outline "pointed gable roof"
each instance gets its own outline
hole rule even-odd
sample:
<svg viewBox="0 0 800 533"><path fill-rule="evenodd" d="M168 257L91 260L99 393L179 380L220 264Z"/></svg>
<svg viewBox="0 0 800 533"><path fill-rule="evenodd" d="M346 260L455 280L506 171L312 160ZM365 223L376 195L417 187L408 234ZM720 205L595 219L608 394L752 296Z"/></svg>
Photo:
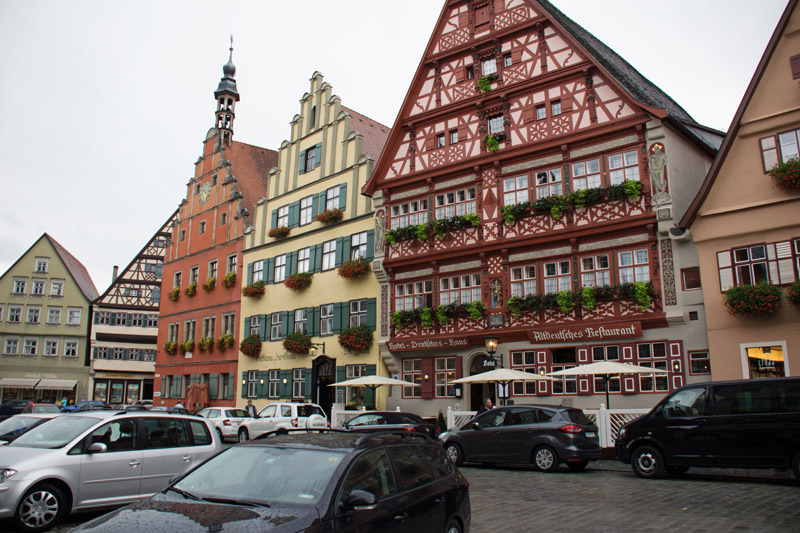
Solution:
<svg viewBox="0 0 800 533"><path fill-rule="evenodd" d="M355 131L362 135L363 139L363 143L362 152L373 160L377 161L381 154L390 133L390 128L372 119L354 111L348 107L342 106L342 110L351 115L351 131Z"/></svg>
<svg viewBox="0 0 800 533"><path fill-rule="evenodd" d="M267 176L270 169L278 165L279 156L277 151L248 144L237 141L233 141L231 146L226 153L226 157L231 161L231 173L237 180L236 190L242 193L242 208L247 209L248 213L253 216L255 203L262 197L266 195L267 187Z"/></svg>
<svg viewBox="0 0 800 533"><path fill-rule="evenodd" d="M95 300L99 294L85 266L59 243L48 234L46 233L42 235L49 241L62 261L84 296L91 302Z"/></svg>
<svg viewBox="0 0 800 533"><path fill-rule="evenodd" d="M798 3L798 0L790 0L770 39L748 87L744 95L718 153L695 198L677 225L681 228L689 228L695 220L699 211L709 194L717 179L720 170L737 136L741 126L742 118L750 103L764 73Z"/></svg>

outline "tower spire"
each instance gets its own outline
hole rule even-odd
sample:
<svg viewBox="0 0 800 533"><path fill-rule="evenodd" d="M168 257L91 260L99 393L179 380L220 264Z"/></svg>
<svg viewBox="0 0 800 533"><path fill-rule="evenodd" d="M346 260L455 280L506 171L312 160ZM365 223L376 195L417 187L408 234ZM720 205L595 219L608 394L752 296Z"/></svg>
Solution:
<svg viewBox="0 0 800 533"><path fill-rule="evenodd" d="M233 35L230 36L229 60L223 67L223 76L216 91L214 93L217 100L216 121L216 127L220 133L224 144L230 146L232 141L235 103L240 100L236 85L235 76L236 69L232 61L233 43Z"/></svg>

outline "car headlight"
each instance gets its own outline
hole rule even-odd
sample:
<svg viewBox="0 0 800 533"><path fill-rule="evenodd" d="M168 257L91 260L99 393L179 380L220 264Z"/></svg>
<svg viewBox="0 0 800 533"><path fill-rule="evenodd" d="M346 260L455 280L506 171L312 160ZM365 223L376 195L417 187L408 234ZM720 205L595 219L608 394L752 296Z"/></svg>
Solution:
<svg viewBox="0 0 800 533"><path fill-rule="evenodd" d="M7 469L0 469L0 483L4 482L10 479L19 472L17 470L11 469L5 468Z"/></svg>
<svg viewBox="0 0 800 533"><path fill-rule="evenodd" d="M448 437L450 432L443 432L439 434L439 440L444 440Z"/></svg>

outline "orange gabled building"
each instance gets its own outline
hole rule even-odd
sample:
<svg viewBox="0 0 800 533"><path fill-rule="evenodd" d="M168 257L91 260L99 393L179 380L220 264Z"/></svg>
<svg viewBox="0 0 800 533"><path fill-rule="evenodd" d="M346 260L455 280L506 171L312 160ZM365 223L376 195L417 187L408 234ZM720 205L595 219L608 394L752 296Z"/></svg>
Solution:
<svg viewBox="0 0 800 533"><path fill-rule="evenodd" d="M697 255L687 234L669 231L689 205L716 153L723 134L696 123L686 111L617 54L545 0L446 0L378 164L363 191L376 202L376 226L387 230L373 269L380 280L380 344L390 373L419 384L386 401L429 417L449 408L474 409L487 397L498 400L498 390L487 385L452 386L452 379L481 372L496 365L539 374L602 360L626 362L667 370L668 375L624 375L609 382L614 407L650 407L668 390L708 376L690 371L690 357L709 358L701 294L696 283ZM517 403L572 403L578 407L596 407L605 400L605 380L580 376L553 382L517 382L502 394ZM500 339L494 359L484 344L487 337Z"/></svg>
<svg viewBox="0 0 800 533"><path fill-rule="evenodd" d="M237 383L239 313L241 296L243 233L251 222L256 200L265 195L269 170L277 164L277 151L233 141L234 104L240 100L235 81L235 68L231 59L223 68L224 75L214 94L217 102L215 126L207 132L202 155L196 162L194 175L187 185L187 195L180 205L177 220L172 229L172 238L166 249L161 296L153 404L171 406L185 401L187 385L208 383L210 403L235 406Z"/></svg>

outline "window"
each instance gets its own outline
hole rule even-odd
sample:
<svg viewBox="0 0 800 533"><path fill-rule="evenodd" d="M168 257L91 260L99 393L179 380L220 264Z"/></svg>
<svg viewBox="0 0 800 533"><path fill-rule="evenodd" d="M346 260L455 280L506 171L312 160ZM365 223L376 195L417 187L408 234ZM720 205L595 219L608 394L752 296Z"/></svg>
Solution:
<svg viewBox="0 0 800 533"><path fill-rule="evenodd" d="M48 266L49 260L46 258L36 258L35 263L35 272L40 273L48 273Z"/></svg>
<svg viewBox="0 0 800 533"><path fill-rule="evenodd" d="M710 360L708 352L689 352L690 367L690 371L692 375L710 374Z"/></svg>
<svg viewBox="0 0 800 533"><path fill-rule="evenodd" d="M215 336L216 326L216 317L214 316L203 317L202 328L202 338L207 338Z"/></svg>
<svg viewBox="0 0 800 533"><path fill-rule="evenodd" d="M512 205L522 203L529 201L528 183L528 179L527 175L523 175L512 178L507 178L503 180L503 205Z"/></svg>
<svg viewBox="0 0 800 533"><path fill-rule="evenodd" d="M684 291L701 289L700 271L698 267L692 267L690 268L682 269L681 273L683 284L683 289Z"/></svg>
<svg viewBox="0 0 800 533"><path fill-rule="evenodd" d="M7 321L10 323L20 323L21 319L22 307L20 306L9 306L8 313L8 317Z"/></svg>
<svg viewBox="0 0 800 533"><path fill-rule="evenodd" d="M127 313L116 313L115 319L114 321L114 325L122 325L122 326L126 325L127 315L128 317Z"/></svg>
<svg viewBox="0 0 800 533"><path fill-rule="evenodd" d="M26 293L26 289L27 279L23 278L14 278L14 289L13 293L20 295Z"/></svg>
<svg viewBox="0 0 800 533"><path fill-rule="evenodd" d="M791 159L796 159L800 158L800 151L798 148L798 135L800 135L800 130L795 130L778 134L776 143L776 136L775 135L760 139L764 172L771 170L778 162L785 162Z"/></svg>
<svg viewBox="0 0 800 533"><path fill-rule="evenodd" d="M254 370L247 371L247 398L256 398L258 394L257 393L258 386L259 384L258 371Z"/></svg>
<svg viewBox="0 0 800 533"><path fill-rule="evenodd" d="M303 399L305 396L305 369L292 369L292 397L295 399Z"/></svg>
<svg viewBox="0 0 800 533"><path fill-rule="evenodd" d="M281 338L282 313L278 312L279 313L272 313L271 317L271 321L270 340L277 340Z"/></svg>
<svg viewBox="0 0 800 533"><path fill-rule="evenodd" d="M312 196L308 196L300 199L300 225L308 224L312 222Z"/></svg>
<svg viewBox="0 0 800 533"><path fill-rule="evenodd" d="M68 308L68 315L67 324L76 326L80 325L81 319L81 308Z"/></svg>
<svg viewBox="0 0 800 533"><path fill-rule="evenodd" d="M786 377L786 359L785 357L786 349L784 344L770 345L749 344L741 346L746 358L745 362L749 370L749 377L752 379L763 378Z"/></svg>
<svg viewBox="0 0 800 533"><path fill-rule="evenodd" d="M561 114L562 112L561 103L560 99L555 101L551 102L551 115L553 116L557 116Z"/></svg>
<svg viewBox="0 0 800 533"><path fill-rule="evenodd" d="M367 231L363 232L357 233L351 236L351 255L350 259L355 260L361 258L365 258L367 254Z"/></svg>
<svg viewBox="0 0 800 533"><path fill-rule="evenodd" d="M436 147L444 147L445 145L445 135L446 134L442 133L436 135Z"/></svg>
<svg viewBox="0 0 800 533"><path fill-rule="evenodd" d="M93 350L93 359L108 359L108 348L106 347L95 347Z"/></svg>
<svg viewBox="0 0 800 533"><path fill-rule="evenodd" d="M338 209L340 204L339 197L341 189L340 186L336 186L327 189L325 193L325 209L328 210L334 209Z"/></svg>
<svg viewBox="0 0 800 533"><path fill-rule="evenodd" d="M113 352L112 359L117 360L123 360L124 358L124 352L123 348L113 348Z"/></svg>
<svg viewBox="0 0 800 533"><path fill-rule="evenodd" d="M488 126L489 134L495 135L496 134L504 133L503 114L497 114L489 117L488 122Z"/></svg>
<svg viewBox="0 0 800 533"><path fill-rule="evenodd" d="M360 300L354 300L349 302L349 326L354 327L367 324L367 299L362 299Z"/></svg>
<svg viewBox="0 0 800 533"><path fill-rule="evenodd" d="M218 262L215 260L209 262L208 271L208 279L215 278L215 280L218 274Z"/></svg>
<svg viewBox="0 0 800 533"><path fill-rule="evenodd" d="M61 280L51 280L51 290L50 295L59 297L63 295L63 290L64 282Z"/></svg>
<svg viewBox="0 0 800 533"><path fill-rule="evenodd" d="M184 341L194 340L196 336L196 319L191 319L193 320L188 320L184 322Z"/></svg>
<svg viewBox="0 0 800 533"><path fill-rule="evenodd" d="M550 350L551 362L551 371L553 372L574 367L577 361L575 348L553 348ZM577 376L565 376L560 380L552 382L552 394L577 394Z"/></svg>
<svg viewBox="0 0 800 533"><path fill-rule="evenodd" d="M220 214L220 226L223 226L227 224L227 214L228 213L224 212Z"/></svg>
<svg viewBox="0 0 800 533"><path fill-rule="evenodd" d="M182 273L179 271L174 273L173 278L173 288L180 288L181 286L182 277Z"/></svg>
<svg viewBox="0 0 800 533"><path fill-rule="evenodd" d="M320 336L331 335L333 332L333 318L334 308L333 304L325 304L320 306Z"/></svg>
<svg viewBox="0 0 800 533"><path fill-rule="evenodd" d="M474 79L475 77L475 72L474 67L475 66L471 65L466 67L467 79Z"/></svg>
<svg viewBox="0 0 800 533"><path fill-rule="evenodd" d="M458 130L451 130L450 133L450 144L454 144L458 143L459 140L458 135Z"/></svg>
<svg viewBox="0 0 800 533"><path fill-rule="evenodd" d="M4 345L4 354L11 355L17 355L19 347L19 339L14 337L6 337Z"/></svg>
<svg viewBox="0 0 800 533"><path fill-rule="evenodd" d="M288 227L289 223L289 205L278 208L277 213L277 227Z"/></svg>
<svg viewBox="0 0 800 533"><path fill-rule="evenodd" d="M367 452L355 460L346 477L343 484L342 499L355 490L365 491L375 496L376 501L381 501L397 493L392 467L384 449L379 449ZM337 505L342 506L343 501Z"/></svg>
<svg viewBox="0 0 800 533"><path fill-rule="evenodd" d="M619 346L593 346L592 349L592 360L596 362L597 361L619 361Z"/></svg>
<svg viewBox="0 0 800 533"><path fill-rule="evenodd" d="M226 273L236 272L237 266L237 254L234 254L227 257L226 269Z"/></svg>
<svg viewBox="0 0 800 533"><path fill-rule="evenodd" d="M167 342L177 342L178 338L179 324L178 322L168 324L168 329Z"/></svg>
<svg viewBox="0 0 800 533"><path fill-rule="evenodd" d="M421 398L421 384L422 380L421 365L421 359L404 359L402 366L403 369L402 380L409 382L418 384L413 386L403 386L403 398Z"/></svg>
<svg viewBox="0 0 800 533"><path fill-rule="evenodd" d="M512 64L512 55L509 53L503 55L503 66L506 67L510 67Z"/></svg>
<svg viewBox="0 0 800 533"><path fill-rule="evenodd" d="M304 164L301 165L300 173L308 172L316 168L320 165L321 146L319 144L307 149L305 152Z"/></svg>
<svg viewBox="0 0 800 533"><path fill-rule="evenodd" d="M418 309L424 307L432 308L432 281L428 280L406 283L400 283L395 286L395 311Z"/></svg>
<svg viewBox="0 0 800 533"><path fill-rule="evenodd" d="M183 242L185 239L186 234L186 230L181 228L179 238L179 242Z"/></svg>
<svg viewBox="0 0 800 533"><path fill-rule="evenodd" d="M663 370L668 370L666 361L667 353L666 343L662 342L637 344L638 364L643 367L656 368ZM640 382L640 390L644 392L657 391L665 391L669 390L669 379L667 374L640 374L639 378Z"/></svg>
<svg viewBox="0 0 800 533"><path fill-rule="evenodd" d="M280 371L276 369L268 370L268 394L269 398L279 398L280 382Z"/></svg>
<svg viewBox="0 0 800 533"><path fill-rule="evenodd" d="M226 313L221 316L222 321L221 334L228 335L232 335L235 330L235 313Z"/></svg>
<svg viewBox="0 0 800 533"><path fill-rule="evenodd" d="M41 308L37 306L28 306L27 318L27 322L37 324L40 322L40 318Z"/></svg>
<svg viewBox="0 0 800 533"><path fill-rule="evenodd" d="M197 283L199 278L199 267L197 266L192 266L190 270L190 281L189 279L190 284L193 283Z"/></svg>
<svg viewBox="0 0 800 533"><path fill-rule="evenodd" d="M449 218L455 216L462 216L468 213L476 213L476 190L474 187L461 190L444 193L436 195L435 202L435 219Z"/></svg>
<svg viewBox="0 0 800 533"><path fill-rule="evenodd" d="M769 281L766 253L766 247L763 245L756 245L742 248L734 249L733 254L735 267L736 285L753 285Z"/></svg>
<svg viewBox="0 0 800 533"><path fill-rule="evenodd" d="M648 253L646 249L639 249L637 250L620 252L618 261L619 267L619 279L620 283L646 282L650 280L648 258Z"/></svg>
<svg viewBox="0 0 800 533"><path fill-rule="evenodd" d="M535 172L536 188L536 199L552 196L558 196L562 195L562 173L560 168L559 168L549 170Z"/></svg>
<svg viewBox="0 0 800 533"><path fill-rule="evenodd" d="M512 352L511 355L512 368L515 370L537 374L536 361L536 353L533 351L526 351L524 352ZM536 395L536 381L525 382L521 381L512 382L512 392L514 396L532 395Z"/></svg>
<svg viewBox="0 0 800 533"><path fill-rule="evenodd" d="M468 274L464 275L440 278L439 296L440 304L445 305L456 303L466 304L475 301L481 301L480 274Z"/></svg>
<svg viewBox="0 0 800 533"><path fill-rule="evenodd" d="M573 191L596 188L601 186L600 164L598 159L594 159L588 161L572 164L572 181Z"/></svg>
<svg viewBox="0 0 800 533"><path fill-rule="evenodd" d="M286 276L286 254L275 257L274 278L274 283L279 283L284 281Z"/></svg>
<svg viewBox="0 0 800 533"><path fill-rule="evenodd" d="M413 225L424 224L428 222L428 199L421 199L402 204L394 205L391 208L391 229L396 229Z"/></svg>
<svg viewBox="0 0 800 533"><path fill-rule="evenodd" d="M336 240L331 240L323 243L322 271L333 269L335 266Z"/></svg>
<svg viewBox="0 0 800 533"><path fill-rule="evenodd" d="M158 315L154 314L149 314L151 315L146 315L146 327L153 328L157 328L158 326Z"/></svg>
<svg viewBox="0 0 800 533"><path fill-rule="evenodd" d="M435 394L437 398L455 398L455 387L449 383L456 379L455 369L456 357L441 357L435 359Z"/></svg>
<svg viewBox="0 0 800 533"><path fill-rule="evenodd" d="M206 221L201 221L200 223L199 221L199 226L198 233L200 234L204 234L206 230Z"/></svg>
<svg viewBox="0 0 800 533"><path fill-rule="evenodd" d="M261 319L261 315L255 315L250 317L250 330L245 333L249 336L260 336Z"/></svg>
<svg viewBox="0 0 800 533"><path fill-rule="evenodd" d="M31 355L29 356L37 355L38 339L32 338L25 338L24 343L23 351L23 355Z"/></svg>
<svg viewBox="0 0 800 533"><path fill-rule="evenodd" d="M307 325L308 316L306 308L295 310L294 315L294 332L306 334L308 330Z"/></svg>
<svg viewBox="0 0 800 533"><path fill-rule="evenodd" d="M638 181L639 177L638 156L636 150L626 152L622 154L616 154L609 157L609 176L611 185L616 185L628 181Z"/></svg>
<svg viewBox="0 0 800 533"><path fill-rule="evenodd" d="M554 262L544 263L543 267L544 289L544 294L554 294L563 291L570 291L572 288L570 260L563 260Z"/></svg>
<svg viewBox="0 0 800 533"><path fill-rule="evenodd" d="M304 248L298 251L297 262L297 273L308 273L310 266L310 248Z"/></svg>
<svg viewBox="0 0 800 533"><path fill-rule="evenodd" d="M546 117L546 108L544 104L535 106L535 110L536 120L544 120Z"/></svg>
<svg viewBox="0 0 800 533"><path fill-rule="evenodd" d="M511 267L511 296L516 297L523 298L529 295L533 295L537 293L536 280L536 269L535 265L529 265L525 266Z"/></svg>
<svg viewBox="0 0 800 533"><path fill-rule="evenodd" d="M601 287L610 285L610 267L608 254L599 255L581 258L581 287Z"/></svg>
<svg viewBox="0 0 800 533"><path fill-rule="evenodd" d="M346 387L346 402L358 405L364 405L366 400L365 389L364 387ZM345 372L346 380L354 379L366 376L366 365L346 365Z"/></svg>
<svg viewBox="0 0 800 533"><path fill-rule="evenodd" d="M45 280L41 280L33 279L32 295L43 296L45 291Z"/></svg>
<svg viewBox="0 0 800 533"><path fill-rule="evenodd" d="M497 68L496 61L494 57L490 57L482 60L481 65L481 72L483 76L497 73Z"/></svg>
<svg viewBox="0 0 800 533"><path fill-rule="evenodd" d="M255 283L263 280L263 261L257 261L252 264L252 282Z"/></svg>

